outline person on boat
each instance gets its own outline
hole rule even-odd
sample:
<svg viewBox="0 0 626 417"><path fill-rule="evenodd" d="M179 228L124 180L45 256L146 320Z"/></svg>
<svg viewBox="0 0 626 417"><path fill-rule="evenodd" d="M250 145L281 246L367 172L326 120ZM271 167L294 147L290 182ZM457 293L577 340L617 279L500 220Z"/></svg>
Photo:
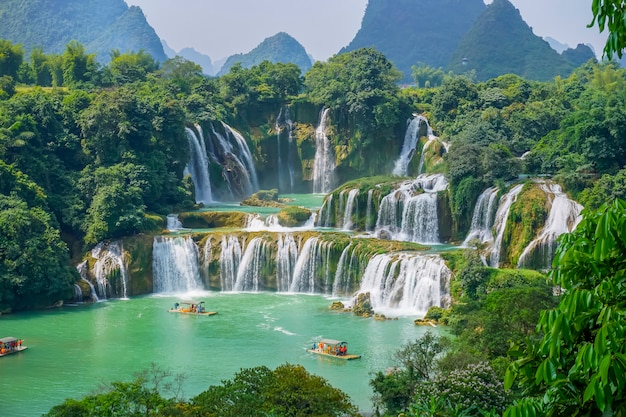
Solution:
<svg viewBox="0 0 626 417"><path fill-rule="evenodd" d="M179 303L175 303L174 306L174 310L178 310L180 306L180 305Z"/></svg>

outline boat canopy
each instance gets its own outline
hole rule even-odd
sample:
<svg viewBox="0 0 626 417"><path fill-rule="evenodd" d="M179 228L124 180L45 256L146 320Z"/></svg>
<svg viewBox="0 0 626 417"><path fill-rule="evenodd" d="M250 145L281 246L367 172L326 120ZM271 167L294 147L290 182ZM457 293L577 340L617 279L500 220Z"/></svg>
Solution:
<svg viewBox="0 0 626 417"><path fill-rule="evenodd" d="M191 304L195 305L204 304L204 301L200 301L184 300L186 301L181 301L178 303L183 304Z"/></svg>
<svg viewBox="0 0 626 417"><path fill-rule="evenodd" d="M13 337L6 337L4 338L0 338L0 344L6 343L17 342L18 340L17 338Z"/></svg>
<svg viewBox="0 0 626 417"><path fill-rule="evenodd" d="M328 345L332 345L347 344L346 342L338 340L328 339L322 339L318 342Z"/></svg>

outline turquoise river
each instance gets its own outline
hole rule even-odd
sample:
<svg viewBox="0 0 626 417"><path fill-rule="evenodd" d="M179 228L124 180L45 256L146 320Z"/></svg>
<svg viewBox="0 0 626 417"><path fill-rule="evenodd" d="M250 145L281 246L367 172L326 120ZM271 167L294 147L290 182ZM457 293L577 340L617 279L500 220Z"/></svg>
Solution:
<svg viewBox="0 0 626 417"><path fill-rule="evenodd" d="M331 299L318 295L259 293L232 293L204 292L193 297L205 301L208 310L217 311L215 316L194 316L169 313L168 309L177 301L190 296L151 296L120 300L110 300L43 311L0 316L0 335L22 338L29 350L0 359L0 409L3 416L40 416L67 398L80 398L95 391L101 383L132 380L134 372L145 370L153 365L185 376L184 397L189 398L234 376L240 369L264 365L272 369L284 363L303 365L309 372L323 377L332 385L346 392L362 411L370 410L372 392L369 383L373 373L394 365L394 353L399 347L420 337L427 329L413 325L413 317L400 317L396 320L378 321L330 310ZM347 361L323 357L306 352L316 339L323 337L346 340L352 353L362 353L362 359Z"/></svg>

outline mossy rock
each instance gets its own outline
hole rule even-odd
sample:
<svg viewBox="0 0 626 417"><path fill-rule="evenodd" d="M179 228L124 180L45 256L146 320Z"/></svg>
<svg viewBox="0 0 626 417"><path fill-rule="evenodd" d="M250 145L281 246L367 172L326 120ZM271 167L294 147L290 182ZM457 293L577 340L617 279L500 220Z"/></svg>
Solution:
<svg viewBox="0 0 626 417"><path fill-rule="evenodd" d="M280 225L286 227L291 227L302 226L311 216L311 211L305 208L296 206L289 206L284 208L277 214L278 220Z"/></svg>
<svg viewBox="0 0 626 417"><path fill-rule="evenodd" d="M254 194L249 198L241 202L241 205L247 206L270 207L282 207L285 205L279 201L278 194L278 189L273 189L271 190L261 190Z"/></svg>
<svg viewBox="0 0 626 417"><path fill-rule="evenodd" d="M194 229L201 228L215 228L226 227L241 228L246 226L249 214L241 212L210 212L187 212L179 214L179 220L185 228L190 228Z"/></svg>

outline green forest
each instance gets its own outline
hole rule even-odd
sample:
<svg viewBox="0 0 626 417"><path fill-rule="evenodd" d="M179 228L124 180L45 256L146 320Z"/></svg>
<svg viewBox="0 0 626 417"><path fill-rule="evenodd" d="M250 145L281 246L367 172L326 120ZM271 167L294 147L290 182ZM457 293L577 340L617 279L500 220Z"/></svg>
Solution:
<svg viewBox="0 0 626 417"><path fill-rule="evenodd" d="M400 74L385 56L371 48L357 49L314 64L304 75L296 65L265 62L247 69L237 64L219 78L205 77L198 65L178 57L159 64L146 52L128 53L112 51L110 64L102 65L77 42L70 42L61 55L34 49L27 60L21 47L0 39L0 312L41 308L73 297L73 283L80 279L75 267L90 248L104 240L162 231L167 213L196 209L194 185L184 170L190 155L184 128L220 120L240 130L250 145L262 188L276 187L268 178L276 163L274 122L283 106L293 107L300 161L298 189L309 190L314 131L320 109L330 108L339 184L388 173L401 148L407 118L414 113L425 115L441 140L450 144L450 149L426 160L427 172L444 172L451 183L447 193L452 215L451 241L461 241L468 229L474 203L483 189L525 176L550 176L585 207L584 219L575 232L562 238L550 276L535 271L484 267L478 249L443 254L456 275L450 290L455 302L450 310L432 308L427 317L449 326L452 340L431 334L398 350L398 372L371 375L376 407L381 415L444 416L625 415L626 364L624 315L626 234L626 101L626 71L613 62L588 61L566 77L545 82L531 81L509 74L478 83L474 73L450 74L419 65L413 69L417 87L399 88ZM113 383L101 394L64 402L50 411L49 416L100 416L357 415L346 396L295 365L247 370L187 401L160 390L157 382L168 377L157 369L128 383ZM282 402L285 385L297 386L301 395ZM533 217L519 212L520 225L532 228ZM553 283L565 291L562 296L553 296Z"/></svg>

